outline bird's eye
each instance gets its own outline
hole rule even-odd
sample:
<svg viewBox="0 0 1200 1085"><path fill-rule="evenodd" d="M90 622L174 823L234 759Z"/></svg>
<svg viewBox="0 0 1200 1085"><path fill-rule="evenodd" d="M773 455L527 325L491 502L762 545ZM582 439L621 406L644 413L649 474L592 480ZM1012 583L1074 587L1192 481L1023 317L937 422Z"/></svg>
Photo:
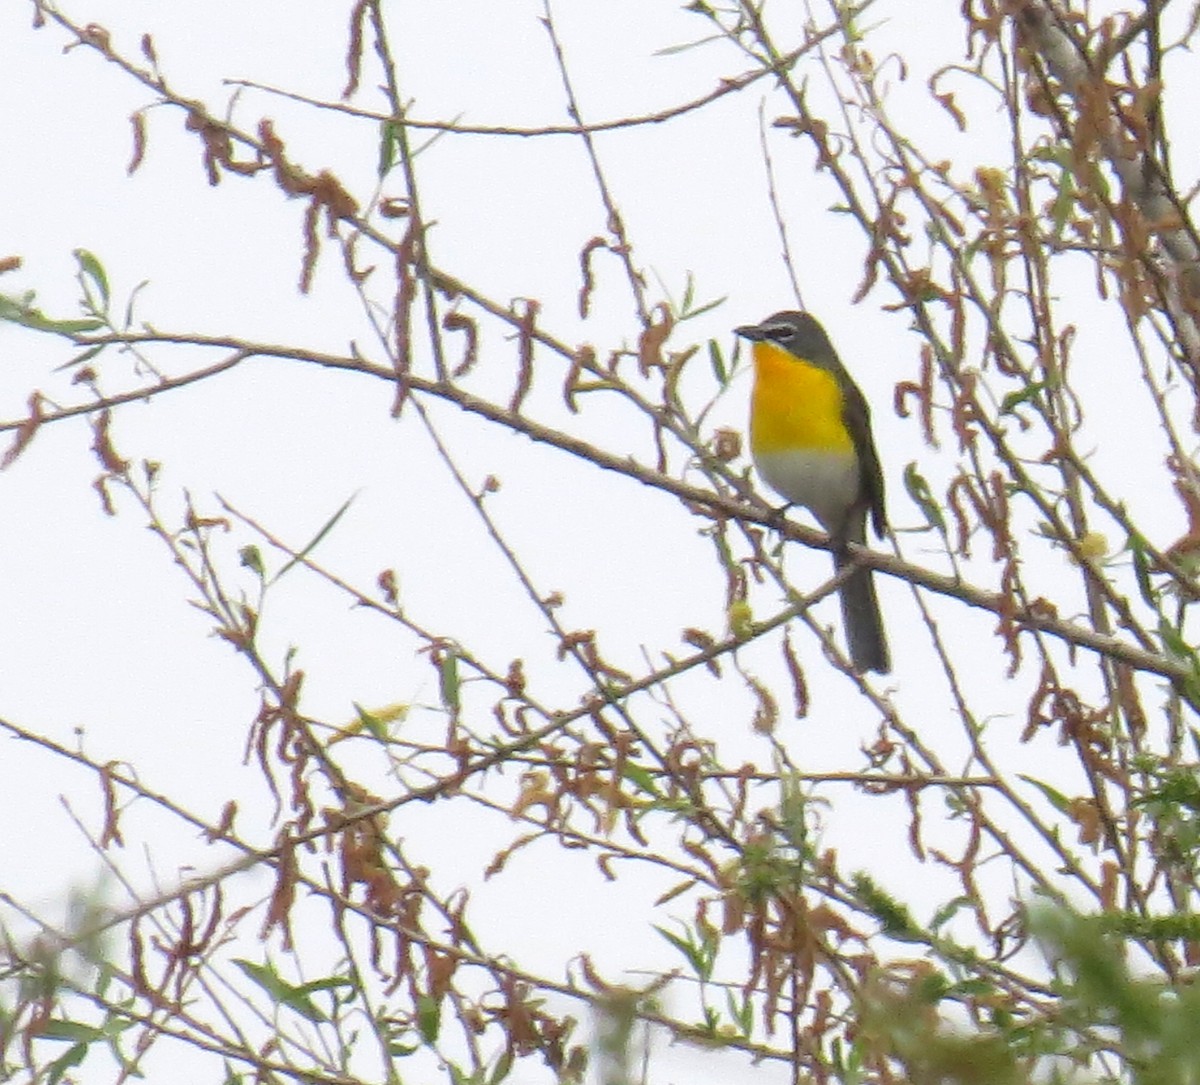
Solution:
<svg viewBox="0 0 1200 1085"><path fill-rule="evenodd" d="M774 341L783 341L790 337L792 330L790 326L785 324L776 324L763 327L763 331L766 337Z"/></svg>

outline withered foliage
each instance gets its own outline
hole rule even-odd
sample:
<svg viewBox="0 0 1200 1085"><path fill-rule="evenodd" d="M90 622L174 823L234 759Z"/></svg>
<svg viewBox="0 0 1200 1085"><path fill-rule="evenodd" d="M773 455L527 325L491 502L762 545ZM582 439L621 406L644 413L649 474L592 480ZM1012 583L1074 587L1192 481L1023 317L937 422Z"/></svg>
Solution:
<svg viewBox="0 0 1200 1085"><path fill-rule="evenodd" d="M571 123L528 130L424 119L401 93L404 10L382 0L349 5L342 102L299 101L361 123L380 164L369 181L302 158L282 121L182 96L163 73L167 52L144 34L137 50L36 0L37 20L143 86L153 102L133 112L130 174L154 157L160 115L180 117L210 185L254 184L304 205L297 227L300 291L314 291L321 252L331 246L376 335L339 352L158 329L111 309L108 280L94 258L80 259L86 320L54 320L23 298L0 296L7 322L68 343L69 404L31 389L0 464L20 471L41 429L86 417L103 512L139 516L185 581L188 603L254 684L243 721L163 720L163 727L244 726L246 754L201 813L161 792L131 764L68 746L14 720L0 728L94 774L99 806L95 851L118 870L140 838L143 809L184 826L208 859L189 866L156 854L156 890L126 879L133 903L81 914L66 933L40 921L37 937L6 939L0 1079L54 1080L107 1044L133 1077L158 1043L222 1060L230 1077L348 1084L360 1080L548 1081L627 1080L640 1029L784 1067L794 1082L999 1083L1040 1080L1069 1059L1092 1075L1174 1057L1166 1044L1129 1040L1118 1011L1072 989L1082 949L1029 908L1037 900L1092 911L1137 969L1134 994L1189 1009L1188 971L1199 959L1200 758L1193 739L1200 686L1193 617L1200 538L1200 238L1190 216L1196 147L1172 149L1166 61L1196 44L1197 28L1152 2L1100 17L1075 0L963 0L936 13L960 21L965 49L931 72L888 52L871 10L805 8L803 29L777 27L771 4L686 5L712 40L739 46L743 70L714 74L709 92L656 113L588 125L552 6L543 20ZM792 260L790 204L832 206L859 259L842 292L887 340L847 365L893 417L875 416L892 493L893 553L852 550L882 580L897 673L879 682L854 673L824 615L836 582L812 580L776 537L828 549L831 540L771 508L749 473L742 436L717 415L737 376L720 304L654 290L605 167L607 142L708 111L713 138L753 93L764 146L788 148L791 175L768 156L769 202L800 291L817 292L823 253ZM380 388L399 426L421 431L438 458L544 636L528 643L492 597L451 621L408 602L458 588L459 568L411 568L402 549L366 590L317 553L345 507L310 542L287 540L240 507L164 497L159 461L133 459L122 410L257 358L335 370ZM439 263L438 220L424 208L417 139L575 139L596 179L596 222L568 244L570 272L556 298L494 294ZM509 479L445 436L433 406L545 449L544 493L558 495L561 457L651 491L662 521L646 525L613 506L616 542L553 532L581 508L547 495L538 525L520 535L503 519ZM421 672L412 698L379 706L306 659L276 622L275 588L286 576L334 593L373 636L394 632ZM711 557L693 576L722 619L683 625L673 641L623 652L618 635L650 627L659 601L622 587L643 558L695 554L697 535ZM1156 482L1124 477L1104 460L1115 419L1153 452ZM601 964L637 921L672 955L623 974ZM580 585L543 584L541 531L588 554ZM180 347L220 354L220 363L181 374L148 363ZM579 599L598 583L624 625L602 628ZM620 290L628 326L577 329ZM924 125L937 122L964 161L927 153ZM894 87L920 90L925 116L892 115ZM1152 502L1179 521L1176 542L1145 526ZM99 981L73 974L72 954L103 965ZM856 341L849 316L827 320L839 343ZM128 357L141 383L113 392Z"/></svg>

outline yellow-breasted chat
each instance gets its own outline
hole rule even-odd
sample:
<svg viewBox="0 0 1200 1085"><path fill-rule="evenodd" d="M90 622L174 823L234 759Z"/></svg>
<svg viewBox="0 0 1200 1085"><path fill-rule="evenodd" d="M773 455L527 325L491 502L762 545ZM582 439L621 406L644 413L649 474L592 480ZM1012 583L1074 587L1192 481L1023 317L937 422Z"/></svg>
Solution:
<svg viewBox="0 0 1200 1085"><path fill-rule="evenodd" d="M751 341L755 376L751 400L750 447L757 470L770 487L789 502L809 509L835 544L834 557L838 571L853 563L846 544L865 545L868 511L876 534L882 537L886 530L883 476L871 432L868 402L847 373L822 326L808 312L782 311L757 324L738 327L734 333ZM852 664L857 672L889 673L890 659L871 569L859 568L851 572L840 588L841 607Z"/></svg>

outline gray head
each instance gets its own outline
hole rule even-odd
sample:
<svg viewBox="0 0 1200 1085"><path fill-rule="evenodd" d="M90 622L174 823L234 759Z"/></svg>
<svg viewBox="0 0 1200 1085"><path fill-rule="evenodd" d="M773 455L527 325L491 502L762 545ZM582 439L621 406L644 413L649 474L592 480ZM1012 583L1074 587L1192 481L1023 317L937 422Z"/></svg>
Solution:
<svg viewBox="0 0 1200 1085"><path fill-rule="evenodd" d="M814 360L834 356L834 351L830 340L817 320L807 312L795 311L780 311L759 324L741 326L734 329L736 335L755 341L767 341L772 342L800 357Z"/></svg>

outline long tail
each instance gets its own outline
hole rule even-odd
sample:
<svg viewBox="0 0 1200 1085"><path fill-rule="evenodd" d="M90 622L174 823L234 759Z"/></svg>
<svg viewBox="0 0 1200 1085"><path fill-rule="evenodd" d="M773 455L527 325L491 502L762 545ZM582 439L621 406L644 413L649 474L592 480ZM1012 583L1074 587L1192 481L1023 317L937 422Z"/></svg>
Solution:
<svg viewBox="0 0 1200 1085"><path fill-rule="evenodd" d="M860 673L871 671L886 675L890 670L890 657L871 569L859 568L849 576L840 589L840 601L851 659L856 671ZM835 554L835 563L839 570L854 563L848 554Z"/></svg>

